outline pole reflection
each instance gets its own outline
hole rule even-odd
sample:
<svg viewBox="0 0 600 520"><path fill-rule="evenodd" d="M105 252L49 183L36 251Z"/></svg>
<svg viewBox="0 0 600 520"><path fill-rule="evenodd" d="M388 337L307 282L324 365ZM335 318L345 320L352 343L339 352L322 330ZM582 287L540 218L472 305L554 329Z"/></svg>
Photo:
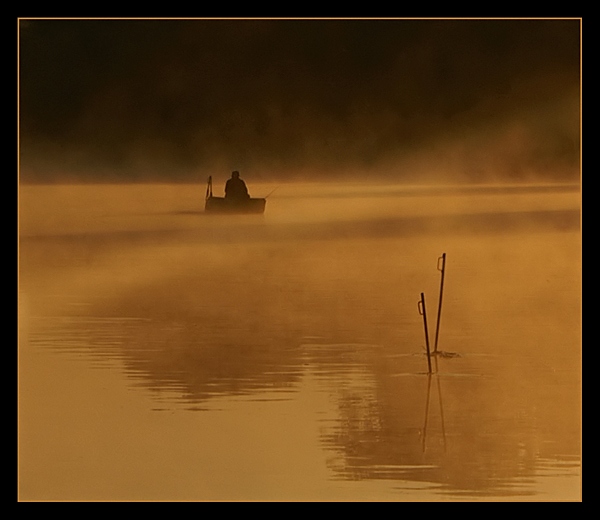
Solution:
<svg viewBox="0 0 600 520"><path fill-rule="evenodd" d="M426 450L427 431L429 415L429 410L432 380L435 377L439 409L444 450L446 453L446 436L444 416L443 403L442 398L441 383L438 371L439 370L438 365L437 356L434 357L435 370L435 374L427 373L427 393L423 431L422 436L423 442L422 449L424 454Z"/></svg>

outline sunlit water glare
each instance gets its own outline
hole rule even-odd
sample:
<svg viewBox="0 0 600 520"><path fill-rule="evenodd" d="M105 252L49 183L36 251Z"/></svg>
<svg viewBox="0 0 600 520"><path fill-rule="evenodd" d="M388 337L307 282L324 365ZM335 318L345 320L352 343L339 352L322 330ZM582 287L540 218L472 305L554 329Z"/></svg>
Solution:
<svg viewBox="0 0 600 520"><path fill-rule="evenodd" d="M19 379L19 495L21 500L286 500L433 501L478 500L572 501L581 499L581 241L578 185L429 187L345 184L251 185L254 197L271 193L263 216L210 216L203 213L204 187L182 185L20 186ZM423 319L417 306L421 293L425 294L430 342L436 330L441 278L438 259L447 253L439 336L439 355L432 359L433 374L428 374Z"/></svg>

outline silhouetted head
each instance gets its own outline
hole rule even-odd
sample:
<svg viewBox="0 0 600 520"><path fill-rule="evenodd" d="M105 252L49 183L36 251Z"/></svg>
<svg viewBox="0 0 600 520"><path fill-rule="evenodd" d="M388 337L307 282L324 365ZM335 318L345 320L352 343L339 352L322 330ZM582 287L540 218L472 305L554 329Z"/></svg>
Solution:
<svg viewBox="0 0 600 520"><path fill-rule="evenodd" d="M239 178L239 171L233 171L232 174L232 178L236 179Z"/></svg>

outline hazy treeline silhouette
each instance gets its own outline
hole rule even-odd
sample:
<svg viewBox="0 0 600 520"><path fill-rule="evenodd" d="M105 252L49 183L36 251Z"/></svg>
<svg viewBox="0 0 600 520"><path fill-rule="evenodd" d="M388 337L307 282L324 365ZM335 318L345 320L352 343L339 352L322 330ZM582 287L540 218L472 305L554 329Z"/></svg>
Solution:
<svg viewBox="0 0 600 520"><path fill-rule="evenodd" d="M576 179L579 156L580 21L570 20L23 20L20 24L20 79L21 179L47 181L68 175L77 180L190 179L209 169L238 169L264 177L338 175L355 171L387 173L402 179L439 169L477 181L497 174L517 179L535 172L554 178L567 174Z"/></svg>

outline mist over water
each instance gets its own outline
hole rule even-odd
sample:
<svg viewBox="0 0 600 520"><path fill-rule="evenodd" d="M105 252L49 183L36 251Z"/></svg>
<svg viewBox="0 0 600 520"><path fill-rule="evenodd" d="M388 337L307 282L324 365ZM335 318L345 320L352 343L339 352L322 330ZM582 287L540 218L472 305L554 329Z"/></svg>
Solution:
<svg viewBox="0 0 600 520"><path fill-rule="evenodd" d="M19 19L19 499L24 500L391 500L396 501L483 500L581 500L581 19L220 20L208 19ZM218 197L231 171L239 169L253 197L268 197L265 215L213 215L204 213L205 182L210 174ZM439 349L428 363L420 296L425 297L430 345Z"/></svg>
<svg viewBox="0 0 600 520"><path fill-rule="evenodd" d="M352 183L248 183L252 196L268 196L265 215L204 215L204 185L21 185L19 203L19 492L21 500L560 500L581 500L581 250L579 185L560 184L430 186ZM416 303L424 292L431 341L434 337L440 286L439 256L447 254L438 355L433 359L434 374L428 375L423 322Z"/></svg>

